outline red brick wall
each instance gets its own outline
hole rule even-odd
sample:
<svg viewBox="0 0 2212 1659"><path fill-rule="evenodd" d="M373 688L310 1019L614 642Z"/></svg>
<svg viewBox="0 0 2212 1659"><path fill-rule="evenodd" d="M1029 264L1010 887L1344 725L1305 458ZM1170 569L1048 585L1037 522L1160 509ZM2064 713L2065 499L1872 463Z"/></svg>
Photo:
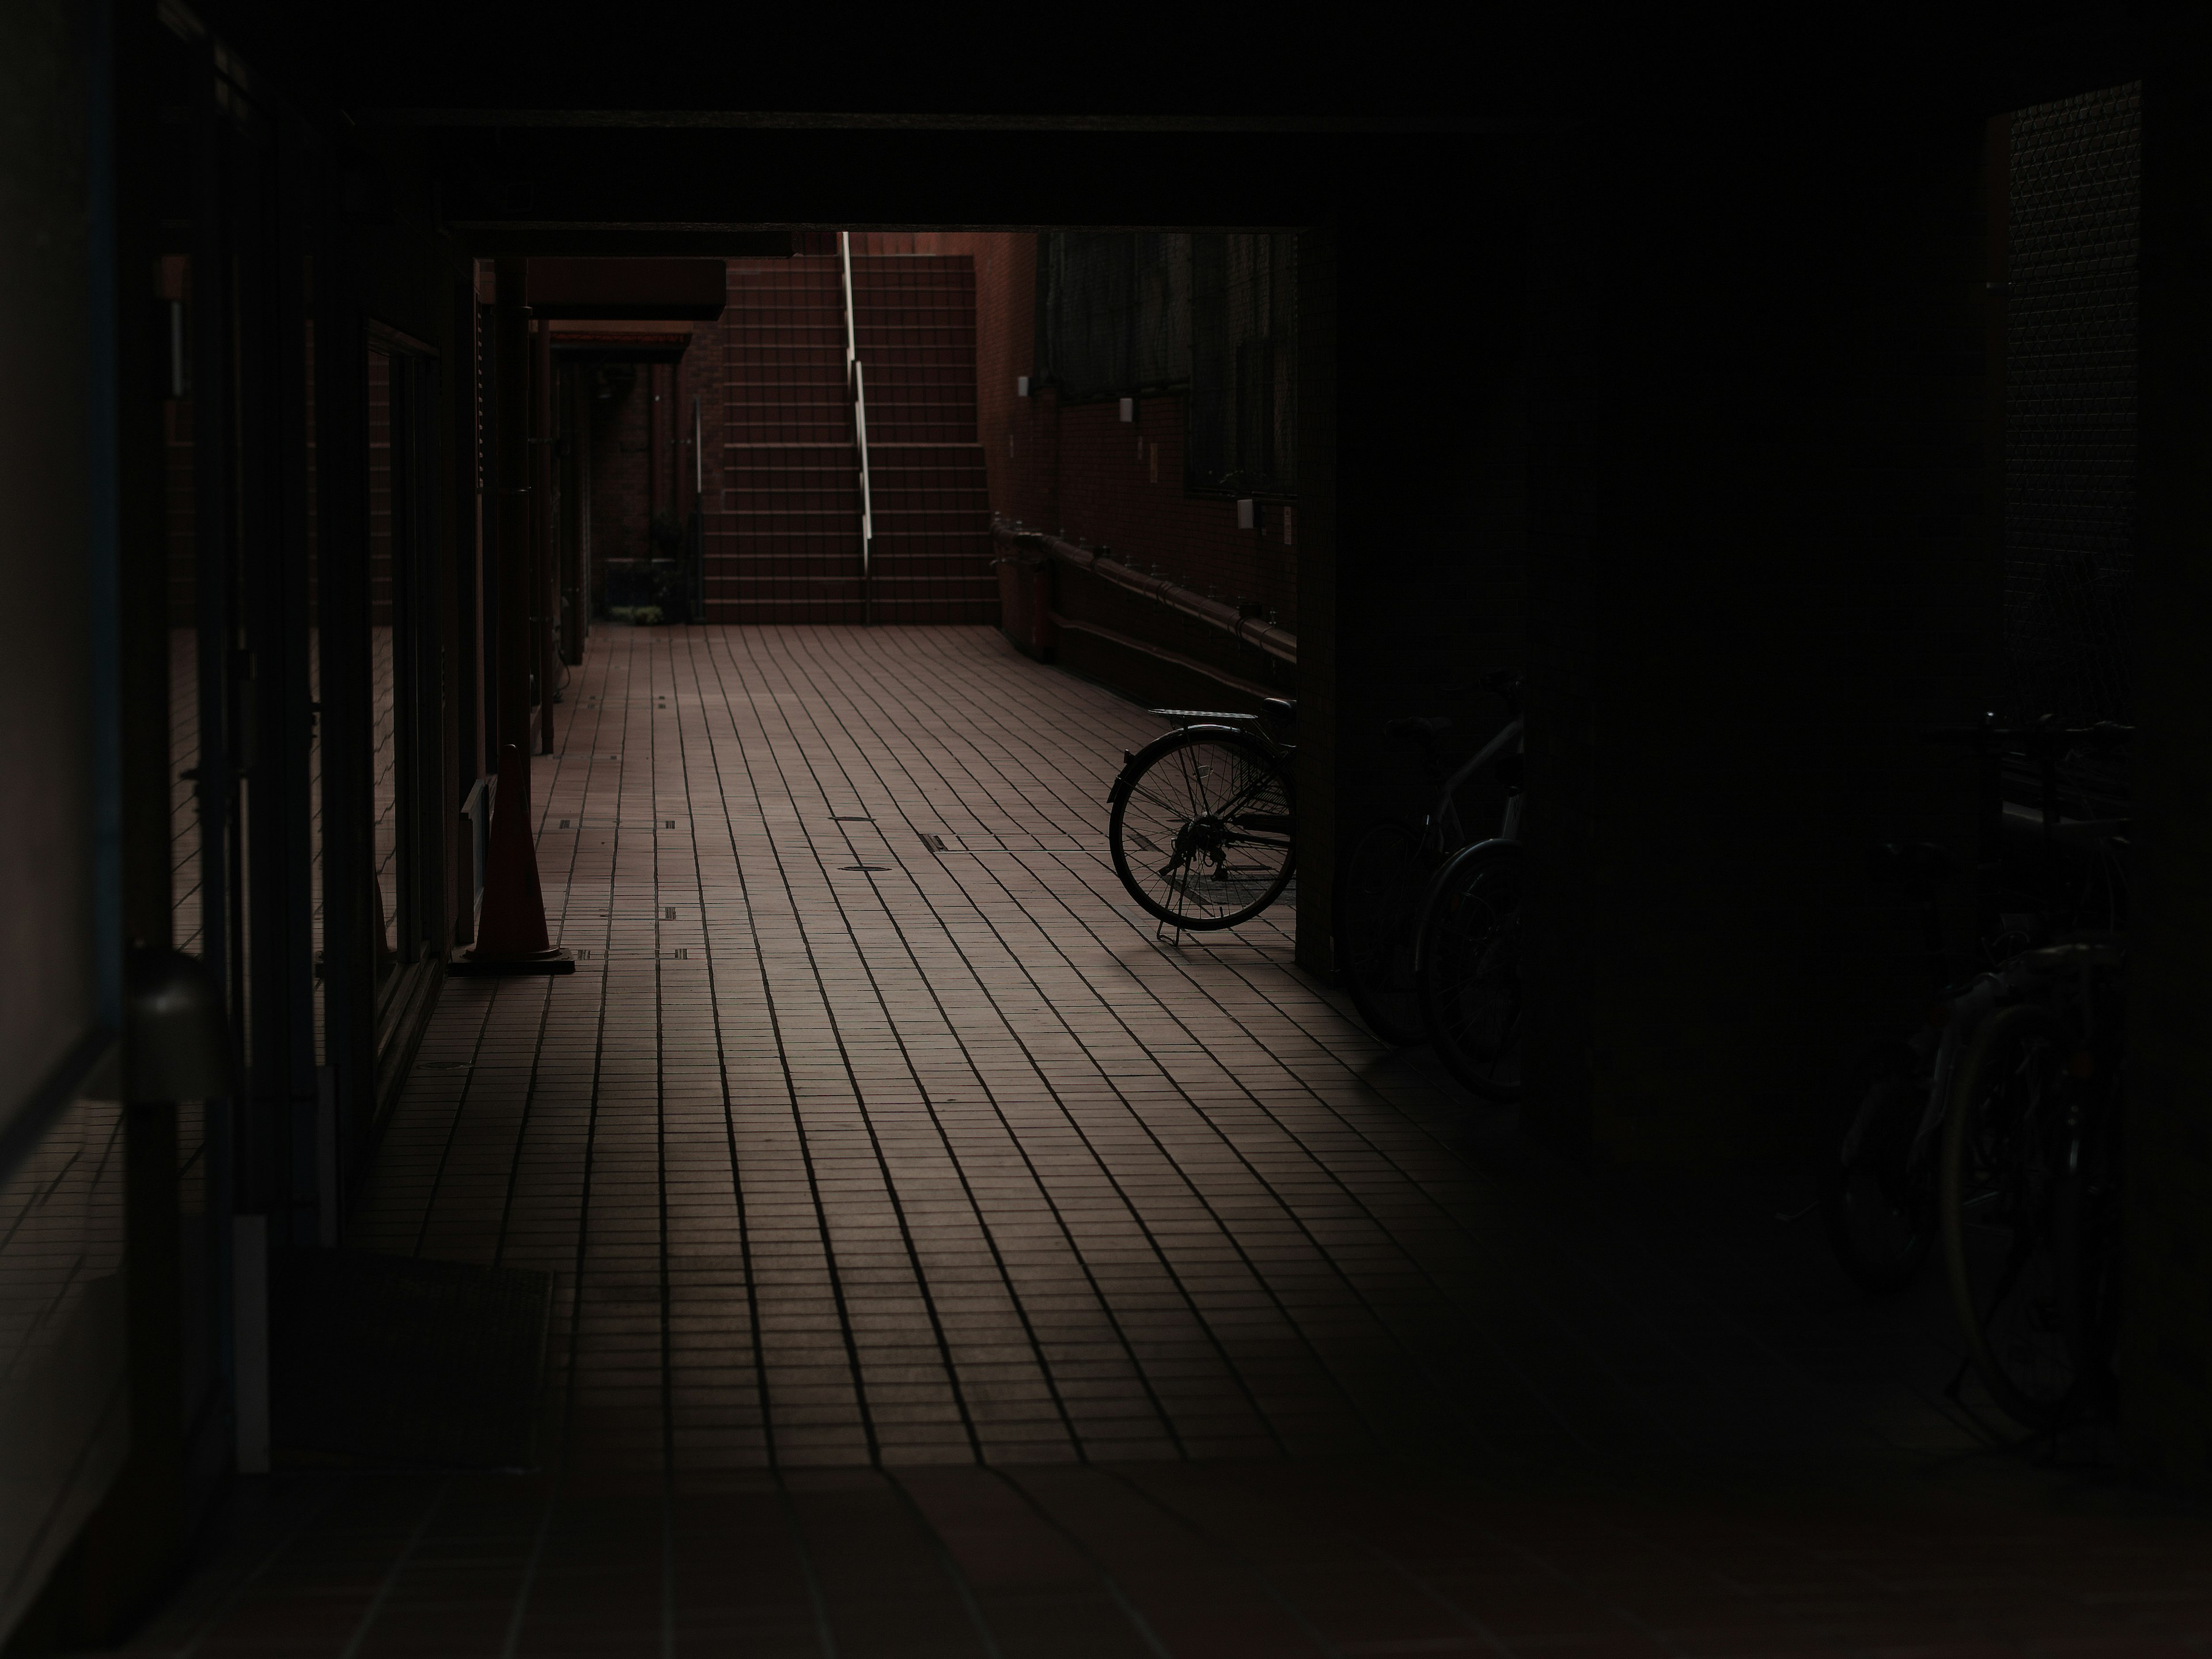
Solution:
<svg viewBox="0 0 2212 1659"><path fill-rule="evenodd" d="M1041 435L1028 429L1036 401L1016 397L1016 380L1032 372L1036 239L1033 234L992 233L968 235L976 275L978 388L978 436L982 442L994 514L1042 526L1050 514L1050 475L1037 448Z"/></svg>

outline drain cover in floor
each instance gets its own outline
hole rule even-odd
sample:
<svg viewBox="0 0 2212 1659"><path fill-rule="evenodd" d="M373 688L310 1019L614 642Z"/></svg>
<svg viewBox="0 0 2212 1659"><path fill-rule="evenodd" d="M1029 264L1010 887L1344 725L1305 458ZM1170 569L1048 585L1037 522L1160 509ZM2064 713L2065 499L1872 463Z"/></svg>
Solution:
<svg viewBox="0 0 2212 1659"><path fill-rule="evenodd" d="M520 1468L532 1465L532 1437L551 1300L550 1274L347 1251L290 1250L273 1253L270 1266L272 1441L281 1461L467 1468Z"/></svg>

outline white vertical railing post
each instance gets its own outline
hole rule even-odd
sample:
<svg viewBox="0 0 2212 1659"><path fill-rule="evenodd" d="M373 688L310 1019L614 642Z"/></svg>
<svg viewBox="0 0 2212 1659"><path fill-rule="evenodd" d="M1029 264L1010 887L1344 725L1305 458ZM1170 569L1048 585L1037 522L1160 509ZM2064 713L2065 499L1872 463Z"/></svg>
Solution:
<svg viewBox="0 0 2212 1659"><path fill-rule="evenodd" d="M852 389L854 367L857 360L852 273L848 233L839 232L839 245L842 270L842 281L847 339L846 378L848 392Z"/></svg>
<svg viewBox="0 0 2212 1659"><path fill-rule="evenodd" d="M861 506L862 562L864 576L868 573L872 531L871 483L866 411L864 370L857 360L854 366L855 399L854 406L859 455Z"/></svg>
<svg viewBox="0 0 2212 1659"><path fill-rule="evenodd" d="M839 232L839 246L842 264L847 339L846 380L854 404L861 507L860 549L865 605L872 618L869 586L872 531L871 479L866 433L864 370L857 355L856 317L848 233Z"/></svg>

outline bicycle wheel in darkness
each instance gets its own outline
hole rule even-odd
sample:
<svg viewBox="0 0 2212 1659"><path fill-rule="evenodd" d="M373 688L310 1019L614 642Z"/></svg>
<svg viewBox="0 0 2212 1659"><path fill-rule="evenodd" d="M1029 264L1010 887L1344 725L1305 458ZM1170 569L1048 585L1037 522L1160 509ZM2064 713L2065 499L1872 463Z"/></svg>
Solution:
<svg viewBox="0 0 2212 1659"><path fill-rule="evenodd" d="M1965 1059L1946 1128L1941 1176L1941 1218L1947 1269L1955 1308L1973 1364L2000 1407L2027 1428L2044 1430L2059 1422L2071 1405L2084 1375L2069 1334L2075 1327L2076 1277L2063 1243L2069 1200L2078 1183L2068 1178L2069 1127L2061 1027L2051 1012L2033 1003L2002 1009L1984 1023Z"/></svg>
<svg viewBox="0 0 2212 1659"><path fill-rule="evenodd" d="M1333 894L1333 928L1335 958L1346 992L1369 1029L1383 1042L1401 1046L1420 1042L1426 1038L1413 970L1413 924L1429 872L1424 866L1419 834L1404 823L1385 822L1368 828L1354 842L1339 868Z"/></svg>
<svg viewBox="0 0 2212 1659"><path fill-rule="evenodd" d="M1525 848L1516 842L1490 842L1463 849L1445 864L1431 885L1419 927L1418 988L1425 1023L1436 1052L1455 1078L1473 1092L1494 1103L1517 1103L1522 1093L1522 1055L1527 979L1522 927L1528 885Z"/></svg>
<svg viewBox="0 0 2212 1659"><path fill-rule="evenodd" d="M1199 932L1232 927L1255 917L1280 896L1293 874L1291 786L1276 755L1261 740L1237 732L1199 728L1170 733L1136 756L1126 789L1117 783L1109 824L1109 844L1115 871L1132 896L1152 915L1178 927Z"/></svg>
<svg viewBox="0 0 2212 1659"><path fill-rule="evenodd" d="M1825 1172L1820 1197L1824 1224L1839 1264L1863 1289L1880 1295L1900 1291L1914 1282L1925 1263L1938 1229L1936 1189L1941 1146L1932 1135L1925 1146L1917 1144L1929 1096L1929 1069L1904 1042L1888 1042L1869 1048L1846 1071L1836 1102L1834 1154Z"/></svg>

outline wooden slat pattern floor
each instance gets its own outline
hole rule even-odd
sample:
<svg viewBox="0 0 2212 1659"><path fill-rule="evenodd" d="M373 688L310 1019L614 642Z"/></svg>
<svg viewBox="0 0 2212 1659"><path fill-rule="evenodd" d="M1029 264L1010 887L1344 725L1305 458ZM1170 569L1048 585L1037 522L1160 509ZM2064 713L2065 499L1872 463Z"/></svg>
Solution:
<svg viewBox="0 0 2212 1659"><path fill-rule="evenodd" d="M198 1571L129 1645L148 1656L785 1655L854 1659L1314 1656L2182 1655L2212 1643L2212 1523L2089 1471L2037 1471L1951 1402L1940 1286L1902 1304L1858 1298L1768 1192L1649 1198L1516 1152L1417 1054L1385 1054L1291 960L1279 916L1211 942L1159 943L1103 861L1104 792L1121 752L1158 728L1144 711L1020 658L986 629L599 630L542 786L540 860L561 941L588 955L570 979L453 981L383 1152L353 1242L380 1249L551 1270L560 1305L542 1468L517 1474L294 1473L242 1482Z"/></svg>
<svg viewBox="0 0 2212 1659"><path fill-rule="evenodd" d="M1309 1455L1464 1444L1522 1457L1881 1438L1678 1292L1655 1304L1479 1171L1456 1144L1464 1098L1388 1057L1291 959L1287 909L1233 933L1164 944L1115 880L1103 848L1107 787L1123 753L1163 728L1146 710L1017 656L988 629L726 628L603 629L567 696L561 754L538 764L540 867L556 939L584 958L574 977L450 982L352 1235L365 1248L547 1269L559 1275L559 1432L567 1458L614 1468ZM1947 1433L1932 1411L1902 1432Z"/></svg>

